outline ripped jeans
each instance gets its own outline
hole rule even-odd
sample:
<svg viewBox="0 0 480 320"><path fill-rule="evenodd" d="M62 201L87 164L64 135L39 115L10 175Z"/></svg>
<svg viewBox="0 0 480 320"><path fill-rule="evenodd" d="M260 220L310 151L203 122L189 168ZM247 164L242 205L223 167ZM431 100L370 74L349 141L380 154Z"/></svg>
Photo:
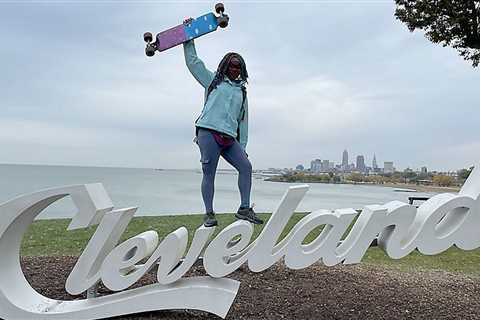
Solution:
<svg viewBox="0 0 480 320"><path fill-rule="evenodd" d="M250 207L250 196L252 180L252 166L248 158L246 153L236 139L233 144L227 147L220 146L216 141L211 131L199 128L197 138L197 143L200 149L203 175L201 190L206 212L213 212L214 183L219 157L221 156L238 171L238 187L240 191L241 203L241 207Z"/></svg>

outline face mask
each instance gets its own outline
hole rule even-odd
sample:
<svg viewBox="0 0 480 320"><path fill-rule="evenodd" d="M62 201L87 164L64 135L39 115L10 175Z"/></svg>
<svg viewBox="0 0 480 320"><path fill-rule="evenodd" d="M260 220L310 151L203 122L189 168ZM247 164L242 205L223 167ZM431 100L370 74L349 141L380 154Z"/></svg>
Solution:
<svg viewBox="0 0 480 320"><path fill-rule="evenodd" d="M241 64L238 58L233 57L230 61L227 71L227 75L230 80L235 80L239 78L241 73Z"/></svg>

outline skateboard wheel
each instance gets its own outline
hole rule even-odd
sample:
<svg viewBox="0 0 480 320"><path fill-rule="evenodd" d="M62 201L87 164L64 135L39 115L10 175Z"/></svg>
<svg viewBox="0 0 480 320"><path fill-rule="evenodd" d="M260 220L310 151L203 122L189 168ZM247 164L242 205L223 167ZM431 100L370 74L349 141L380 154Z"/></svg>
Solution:
<svg viewBox="0 0 480 320"><path fill-rule="evenodd" d="M153 38L152 34L149 32L145 32L143 38L144 36L144 41L148 43L152 42Z"/></svg>
<svg viewBox="0 0 480 320"><path fill-rule="evenodd" d="M229 20L228 16L224 15L219 17L218 16L217 21L218 25L222 28L224 28L228 26L228 22Z"/></svg>
<svg viewBox="0 0 480 320"><path fill-rule="evenodd" d="M155 48L150 45L147 45L145 51L146 55L150 57L154 56L155 52Z"/></svg>
<svg viewBox="0 0 480 320"><path fill-rule="evenodd" d="M223 3L217 3L215 6L215 10L217 14L219 14L223 13L225 9Z"/></svg>

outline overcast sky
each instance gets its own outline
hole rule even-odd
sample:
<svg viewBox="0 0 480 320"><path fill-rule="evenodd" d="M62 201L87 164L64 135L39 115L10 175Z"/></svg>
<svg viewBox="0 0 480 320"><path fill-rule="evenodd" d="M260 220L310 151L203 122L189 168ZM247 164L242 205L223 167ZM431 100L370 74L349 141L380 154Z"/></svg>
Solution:
<svg viewBox="0 0 480 320"><path fill-rule="evenodd" d="M475 164L480 158L480 69L474 69L453 50L430 43L421 32L410 33L394 16L393 0L383 1L304 1L300 3L283 1L225 1L226 12L230 17L230 26L196 40L197 53L210 70L214 71L225 52L238 51L245 59L250 77L248 89L250 120L248 152L254 168L309 166L312 159L328 159L339 164L344 148L349 151L351 163L358 154L364 155L369 166L375 153L380 166L386 161L393 161L397 168L426 166L430 169L457 169ZM145 31L156 33L180 23L184 17L201 15L213 10L214 1L179 2L140 1L0 1L0 163L17 163L169 168L196 168L200 166L198 147L192 143L194 121L202 109L203 89L187 71L181 46L156 54L152 59L145 56L142 36ZM229 168L223 160L220 167Z"/></svg>

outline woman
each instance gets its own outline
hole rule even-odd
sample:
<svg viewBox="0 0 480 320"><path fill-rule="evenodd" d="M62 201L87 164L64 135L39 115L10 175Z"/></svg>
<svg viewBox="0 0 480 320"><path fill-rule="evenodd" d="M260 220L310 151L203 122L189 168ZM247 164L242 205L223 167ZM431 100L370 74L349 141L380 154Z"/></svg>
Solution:
<svg viewBox="0 0 480 320"><path fill-rule="evenodd" d="M207 227L216 226L217 222L213 208L214 180L220 155L239 172L238 183L241 199L241 204L235 216L240 219L246 220L256 224L263 224L262 220L258 218L250 204L250 196L252 176L252 167L245 150L248 137L248 105L245 85L248 79L248 75L245 63L242 57L236 53L228 53L221 61L215 73L209 71L197 56L193 40L184 43L184 49L186 64L193 76L205 89L205 103L201 114L195 123L197 135L195 140L200 149L203 175L201 190L206 212L203 223Z"/></svg>

